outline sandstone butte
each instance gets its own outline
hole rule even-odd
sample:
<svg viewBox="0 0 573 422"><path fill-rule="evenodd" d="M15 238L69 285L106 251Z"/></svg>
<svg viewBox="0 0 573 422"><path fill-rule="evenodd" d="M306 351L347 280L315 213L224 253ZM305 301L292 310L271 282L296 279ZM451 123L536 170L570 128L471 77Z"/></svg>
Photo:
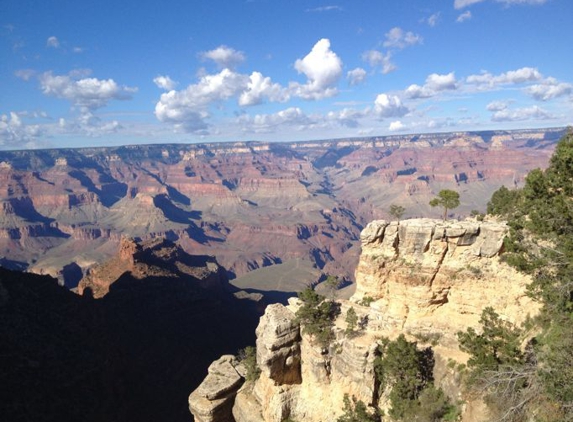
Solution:
<svg viewBox="0 0 573 422"><path fill-rule="evenodd" d="M367 404L388 408L387 398L376 391L373 363L378 342L382 336L396 338L401 332L411 341L417 340L419 346L431 346L422 339L432 339L435 359L434 375L436 384L454 401L462 400L462 421L467 422L484 422L488 420L487 408L481 400L464 396L457 365L469 357L458 349L456 331L477 326L482 310L491 305L503 319L519 325L530 315L537 313L539 308L524 292L530 279L502 262L503 240L509 229L504 223L489 221L466 221L458 222L427 219L412 219L398 222L372 221L361 233L362 251L356 273L357 290L349 300L339 300L341 312L335 323L335 339L328 350L323 350L306 335L302 335L300 326L295 322L295 313L300 305L299 299L291 299L288 306L277 304L268 306L256 331L257 363L262 375L254 382L238 383L244 370L233 356L224 356L210 366L207 378L189 397L189 407L197 422L280 422L290 416L293 420L310 422L333 421L341 415L344 394L353 396ZM367 324L355 337L350 338L344 333L346 312L351 306Z"/></svg>

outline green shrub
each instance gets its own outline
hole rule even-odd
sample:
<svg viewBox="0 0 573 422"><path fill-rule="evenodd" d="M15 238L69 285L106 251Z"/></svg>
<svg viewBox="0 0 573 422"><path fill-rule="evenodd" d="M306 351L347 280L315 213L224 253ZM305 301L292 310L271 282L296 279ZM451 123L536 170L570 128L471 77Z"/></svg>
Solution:
<svg viewBox="0 0 573 422"><path fill-rule="evenodd" d="M252 346L248 346L245 348L240 350L238 354L238 358L241 363L245 366L246 372L246 376L245 378L247 382L252 382L256 381L259 377L261 372L257 364L256 357L256 348Z"/></svg>
<svg viewBox="0 0 573 422"><path fill-rule="evenodd" d="M381 420L377 412L370 412L367 407L362 401L358 400L354 397L350 400L349 396L345 393L344 400L344 414L337 419L337 422L377 422Z"/></svg>
<svg viewBox="0 0 573 422"><path fill-rule="evenodd" d="M332 330L333 324L338 308L334 302L327 299L315 292L312 288L309 287L298 293L299 298L302 302L302 306L296 311L296 319L303 327L303 333L311 335L322 347L327 347L333 339L333 334Z"/></svg>

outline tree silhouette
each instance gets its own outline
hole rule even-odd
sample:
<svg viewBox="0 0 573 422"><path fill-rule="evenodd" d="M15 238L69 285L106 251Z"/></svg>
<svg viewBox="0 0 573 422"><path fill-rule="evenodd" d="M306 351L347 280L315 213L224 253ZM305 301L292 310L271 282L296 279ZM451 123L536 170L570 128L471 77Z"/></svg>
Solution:
<svg viewBox="0 0 573 422"><path fill-rule="evenodd" d="M391 204L389 208L389 213L390 215L398 220L400 220L403 215L405 211L404 207L399 205Z"/></svg>
<svg viewBox="0 0 573 422"><path fill-rule="evenodd" d="M433 207L440 206L444 208L443 220L445 221L447 218L447 211L456 208L460 205L459 193L452 190L446 189L440 191L437 197L433 199L428 204Z"/></svg>

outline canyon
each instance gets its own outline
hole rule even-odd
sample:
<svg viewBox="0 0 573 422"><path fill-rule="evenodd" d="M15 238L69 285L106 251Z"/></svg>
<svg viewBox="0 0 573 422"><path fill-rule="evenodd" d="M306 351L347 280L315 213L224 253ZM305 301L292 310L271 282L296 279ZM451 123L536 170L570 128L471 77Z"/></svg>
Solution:
<svg viewBox="0 0 573 422"><path fill-rule="evenodd" d="M120 253L92 268L79 287L82 295L69 291L50 276L0 269L0 370L2 377L0 388L0 412L3 421L179 421L189 421L186 403L188 391L197 387L205 375L208 364L222 353L232 353L254 342L254 332L259 314L252 301L238 299L230 293L226 271L210 256L190 255L169 240L156 238L138 242L125 238L120 240Z"/></svg>
<svg viewBox="0 0 573 422"><path fill-rule="evenodd" d="M439 214L427 204L441 189L456 189L461 195L461 206L450 215L458 218L468 215L472 210L485 211L485 204L493 192L501 186L521 186L528 171L535 168L545 168L556 143L566 129L553 129L426 134L284 143L247 142L215 144L174 144L0 152L0 264L5 267L52 275L68 288L75 289L90 268L116 255L123 237L144 240L162 237L173 241L185 251L195 255L214 255L232 279L262 267L287 265L292 262L308 262L323 274L332 274L353 282L360 249L359 234L369 221L389 217L388 210L391 203L403 206L407 218Z"/></svg>
<svg viewBox="0 0 573 422"><path fill-rule="evenodd" d="M373 366L383 338L396 339L400 334L433 353L433 381L455 403L459 403L462 422L484 422L489 420L486 405L480 398L465 392L461 378L461 365L467 361L468 355L459 349L456 333L469 327L479 329L480 316L485 307L492 306L504 321L518 325L539 312L540 306L527 295L526 288L531 279L503 262L503 241L509 229L505 223L492 220L441 221L424 218L390 222L381 220L371 222L361 233L362 252L356 272L356 292L349 300L337 299L340 312L333 323L333 339L326 345L304 331L296 315L302 304L299 298L291 298L288 305L276 304L268 306L257 328L256 363L261 373L256 380L244 381L247 376L244 362L231 355L224 355L213 363L205 380L189 397L189 407L197 422L280 422L286 420L315 422L336 420L343 412L342 405L345 395L361 401L367 405L387 411L389 406L388 391L382 391ZM350 334L346 315L352 307L362 324Z"/></svg>

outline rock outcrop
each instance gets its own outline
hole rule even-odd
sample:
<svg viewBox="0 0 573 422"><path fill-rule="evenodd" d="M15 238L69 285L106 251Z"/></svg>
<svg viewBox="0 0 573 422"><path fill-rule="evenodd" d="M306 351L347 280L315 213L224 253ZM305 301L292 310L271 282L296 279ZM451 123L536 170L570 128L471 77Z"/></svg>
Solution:
<svg viewBox="0 0 573 422"><path fill-rule="evenodd" d="M232 409L234 402L234 398L238 389L243 382L242 378L237 371L236 367L238 363L235 357L231 355L224 355L210 365L207 376L200 386L189 396L189 407L195 418L195 422L233 422Z"/></svg>
<svg viewBox="0 0 573 422"><path fill-rule="evenodd" d="M339 300L340 312L333 329L335 339L325 348L317 345L309 335L304 335L294 316L301 302L291 298L288 306L274 305L268 307L257 328L257 362L262 372L257 382L244 384L237 392L232 412L236 422L280 422L289 417L297 421L317 422L336 419L342 412L343 399L346 394L374 407L387 408L387 397L380 391L373 367L381 337L393 339L402 334L412 341L417 340L423 347L432 345L435 361L434 380L454 401L465 400L462 417L464 422L485 422L487 418L483 405L479 400L463 397L459 377L452 362L464 363L468 356L459 350L456 333L469 327L478 328L481 311L490 305L506 320L518 325L529 315L534 315L539 308L525 294L525 288L531 280L502 262L503 240L508 230L506 224L490 221L446 221L426 219L416 219L397 222L373 221L361 232L362 253L356 274L357 290L350 300ZM360 322L358 329L350 336L346 330L345 316L350 306L354 309Z"/></svg>
<svg viewBox="0 0 573 422"><path fill-rule="evenodd" d="M122 275L129 274L130 279L141 280L151 277L166 279L187 279L206 289L222 292L227 285L227 277L223 268L219 266L214 257L190 255L172 242L163 238L157 238L141 242L137 242L128 238L122 238L117 255L111 259L92 267L78 285L78 293L82 295L87 293L94 298L101 298L108 293L112 284L121 279Z"/></svg>

